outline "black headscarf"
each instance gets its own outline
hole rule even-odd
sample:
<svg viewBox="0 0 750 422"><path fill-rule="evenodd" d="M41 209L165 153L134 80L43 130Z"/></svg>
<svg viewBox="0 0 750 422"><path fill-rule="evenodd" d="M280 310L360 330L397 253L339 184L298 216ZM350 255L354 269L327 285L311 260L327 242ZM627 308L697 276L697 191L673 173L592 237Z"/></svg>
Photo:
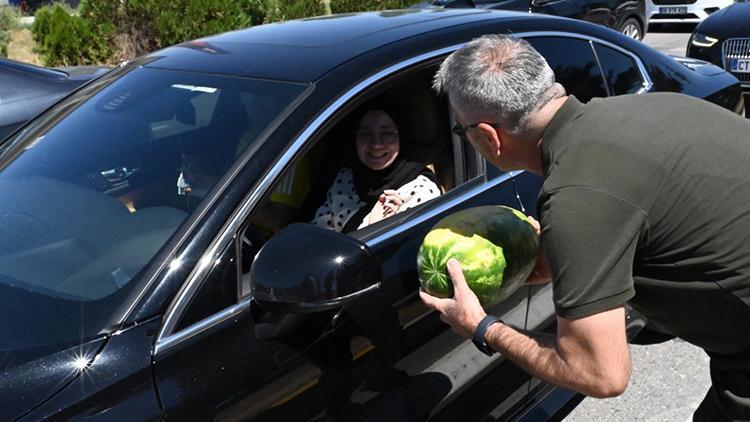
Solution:
<svg viewBox="0 0 750 422"><path fill-rule="evenodd" d="M423 175L433 182L438 183L435 174L422 163L405 159L403 155L403 145L409 142L411 134L410 129L402 119L403 113L391 104L380 102L374 102L363 106L356 114L355 125L359 124L367 112L379 110L384 111L394 122L399 133L400 151L396 159L386 168L379 170L374 170L366 166L360 161L356 151L356 142L351 143L353 151L349 166L352 170L355 190L361 201L365 202L358 212L349 219L343 230L345 233L356 229L373 207L382 193L386 190L395 190L416 179L419 175Z"/></svg>

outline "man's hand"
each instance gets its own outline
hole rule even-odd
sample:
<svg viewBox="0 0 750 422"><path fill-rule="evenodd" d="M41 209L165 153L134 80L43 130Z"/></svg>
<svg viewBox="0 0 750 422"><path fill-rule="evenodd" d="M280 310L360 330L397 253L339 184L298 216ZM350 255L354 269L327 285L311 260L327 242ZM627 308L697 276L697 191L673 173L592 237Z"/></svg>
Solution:
<svg viewBox="0 0 750 422"><path fill-rule="evenodd" d="M534 228L539 239L539 247L535 266L525 284L544 284L552 281L552 275L547 262L541 242L541 229L540 224L537 220L530 216L527 217Z"/></svg>
<svg viewBox="0 0 750 422"><path fill-rule="evenodd" d="M454 287L454 296L451 298L442 299L433 296L423 290L419 292L420 297L426 306L439 312L441 320L451 326L452 330L463 337L470 339L479 323L486 315L477 298L473 291L471 291L466 282L461 268L459 263L456 259L450 258L447 263L447 268Z"/></svg>
<svg viewBox="0 0 750 422"><path fill-rule="evenodd" d="M521 331L504 324L492 324L485 335L488 345L494 350L499 352L531 374L554 384L563 386L593 397L611 397L621 394L627 385L631 369L625 326L625 313L623 305L612 309L574 320L557 317L557 335ZM423 291L419 292L422 301L430 308L439 311L441 320L450 325L453 331L466 338L470 338L481 320L486 315L474 293L468 288L459 264L455 259L449 259L447 267L454 286L454 297L445 299L436 298Z"/></svg>

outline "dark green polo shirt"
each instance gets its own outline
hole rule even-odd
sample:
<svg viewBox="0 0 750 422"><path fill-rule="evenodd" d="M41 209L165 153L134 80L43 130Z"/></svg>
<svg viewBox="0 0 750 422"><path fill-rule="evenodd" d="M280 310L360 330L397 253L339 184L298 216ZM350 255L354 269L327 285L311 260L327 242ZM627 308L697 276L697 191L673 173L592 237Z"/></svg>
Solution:
<svg viewBox="0 0 750 422"><path fill-rule="evenodd" d="M725 354L750 349L750 121L715 105L680 94L656 93L595 99L584 105L571 96L557 113L543 135L542 152L545 178L538 202L543 244L554 276L553 288L556 313L571 320L597 313L628 302L661 329L707 349Z"/></svg>

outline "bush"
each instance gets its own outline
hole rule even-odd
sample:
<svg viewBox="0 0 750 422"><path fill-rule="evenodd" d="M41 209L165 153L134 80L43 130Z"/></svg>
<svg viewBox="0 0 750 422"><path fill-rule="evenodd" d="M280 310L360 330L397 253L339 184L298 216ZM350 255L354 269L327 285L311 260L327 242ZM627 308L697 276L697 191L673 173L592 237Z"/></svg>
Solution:
<svg viewBox="0 0 750 422"><path fill-rule="evenodd" d="M326 12L323 3L319 0L266 0L263 5L265 12L265 23L275 22L324 15Z"/></svg>
<svg viewBox="0 0 750 422"><path fill-rule="evenodd" d="M396 9L402 9L408 7L417 2L416 0L409 1L399 0L331 0L331 13L345 13L367 11L376 11Z"/></svg>
<svg viewBox="0 0 750 422"><path fill-rule="evenodd" d="M64 65L106 63L112 64L137 57L155 50L197 38L259 24L336 13L376 10L397 9L408 6L415 1L390 0L152 0L82 0L77 15L71 14L71 10L58 4L39 9L32 31L38 46L38 51L46 65Z"/></svg>
<svg viewBox="0 0 750 422"><path fill-rule="evenodd" d="M160 0L83 0L79 9L82 17L106 39L113 53L110 63L114 63L142 55L161 48L204 36L263 23L265 18L266 4L269 0L174 0L167 2Z"/></svg>
<svg viewBox="0 0 750 422"><path fill-rule="evenodd" d="M67 66L83 64L95 64L105 62L111 53L106 39L82 17L74 15L69 7L57 3L52 6L44 6L36 12L34 24L32 26L32 33L36 46L36 51L41 57L46 66Z"/></svg>
<svg viewBox="0 0 750 422"><path fill-rule="evenodd" d="M17 28L20 15L15 9L7 6L0 6L0 55L6 57L8 56L7 47L10 37L10 31Z"/></svg>
<svg viewBox="0 0 750 422"><path fill-rule="evenodd" d="M125 5L126 14L132 30L137 28L151 35L151 50L161 48L204 36L239 28L251 26L252 18L243 7L243 2L215 0L175 0L168 2L161 0L129 0Z"/></svg>

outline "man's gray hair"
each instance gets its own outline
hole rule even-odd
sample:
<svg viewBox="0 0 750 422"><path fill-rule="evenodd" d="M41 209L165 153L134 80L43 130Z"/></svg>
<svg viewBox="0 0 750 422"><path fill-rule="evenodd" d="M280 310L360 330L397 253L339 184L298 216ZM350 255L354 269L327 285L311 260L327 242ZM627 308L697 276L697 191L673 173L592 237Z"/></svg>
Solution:
<svg viewBox="0 0 750 422"><path fill-rule="evenodd" d="M497 123L510 133L516 134L523 131L525 120L532 111L543 106L554 98L565 94L560 85L555 83L555 75L545 60L527 41L503 35L486 35L471 41L453 53L443 62L434 78L433 87L437 92L448 94L450 103L475 121L463 123L472 124L479 121Z"/></svg>

